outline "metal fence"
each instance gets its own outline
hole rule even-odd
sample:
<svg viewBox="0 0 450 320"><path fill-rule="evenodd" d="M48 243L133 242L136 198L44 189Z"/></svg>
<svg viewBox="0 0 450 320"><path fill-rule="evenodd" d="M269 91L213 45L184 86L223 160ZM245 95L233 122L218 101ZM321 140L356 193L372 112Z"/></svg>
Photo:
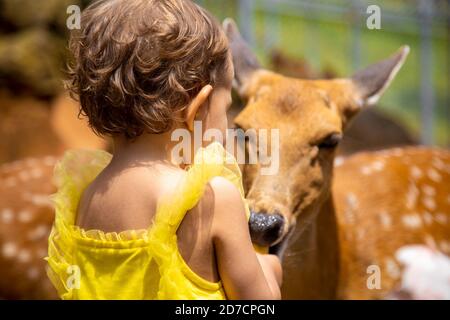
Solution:
<svg viewBox="0 0 450 320"><path fill-rule="evenodd" d="M417 117L420 128L420 137L423 144L432 144L436 143L434 132L436 125L436 88L433 73L436 68L446 68L446 92L440 92L440 115L446 117L446 123L450 124L449 107L449 59L450 55L448 43L449 39L450 19L449 9L450 1L446 0L399 0L395 1L333 0L248 0L224 1L214 0L217 6L220 2L224 9L233 4L236 8L236 18L239 22L242 34L253 46L268 50L279 45L280 33L280 19L285 16L296 17L312 22L327 22L344 23L349 25L351 37L348 60L351 67L354 71L362 65L361 35L366 27L367 9L370 4L378 4L381 9L383 31L419 38L417 50L419 58L419 75L417 83L418 99L420 106L420 113ZM264 40L257 42L255 35L255 15L258 11L266 16L264 20ZM446 58L437 65L433 51L433 44L436 40L446 44ZM448 145L450 140L447 132L444 144ZM209 1L204 0L199 2L204 5L208 6ZM445 122L439 119L441 124Z"/></svg>

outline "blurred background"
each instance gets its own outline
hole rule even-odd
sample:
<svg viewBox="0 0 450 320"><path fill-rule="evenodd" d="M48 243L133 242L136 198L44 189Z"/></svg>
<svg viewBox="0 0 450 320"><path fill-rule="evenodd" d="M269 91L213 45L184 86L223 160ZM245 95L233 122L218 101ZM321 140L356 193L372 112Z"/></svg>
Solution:
<svg viewBox="0 0 450 320"><path fill-rule="evenodd" d="M358 69L385 58L404 44L411 46L411 53L404 67L381 101L377 110L405 128L416 142L446 146L450 145L449 61L450 1L443 0L292 0L204 0L199 2L221 19L228 16L237 19L244 37L254 46L265 65L282 73L298 76L298 69L303 68L303 77L311 77L315 78L348 76ZM371 5L377 5L381 11L381 30L371 30L366 27L366 20L370 15L366 9Z"/></svg>
<svg viewBox="0 0 450 320"><path fill-rule="evenodd" d="M450 0L196 0L221 20L230 16L237 21L244 36L251 44L266 68L290 76L309 79L343 77L349 76L358 69L386 58L404 44L411 46L411 53L397 78L376 107L364 111L351 125L339 150L339 154L346 155L363 150L374 150L401 145L424 144L448 148L450 144L450 112L449 79ZM50 178L55 160L66 150L72 148L108 148L109 143L93 134L84 119L78 119L78 105L65 92L62 85L66 61L68 57L67 44L69 33L66 23L68 17L67 8L71 5L87 6L91 0L0 0L0 245L0 269L4 275L0 279L0 298L31 298L54 297L54 293L44 273L44 258L46 251L48 234L53 218L53 210L47 196L55 191ZM369 30L366 25L368 5L378 5L381 11L381 29ZM239 101L235 102L234 114L239 111Z"/></svg>

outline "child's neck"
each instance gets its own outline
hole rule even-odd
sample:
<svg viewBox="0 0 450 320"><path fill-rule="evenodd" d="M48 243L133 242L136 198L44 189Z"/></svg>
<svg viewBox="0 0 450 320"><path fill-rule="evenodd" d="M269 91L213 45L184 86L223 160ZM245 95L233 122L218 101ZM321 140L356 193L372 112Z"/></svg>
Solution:
<svg viewBox="0 0 450 320"><path fill-rule="evenodd" d="M159 134L143 134L132 141L128 140L123 137L114 137L114 144L113 159L132 162L137 161L145 163L158 162L166 162L170 163L171 159L171 150L173 146L173 143L170 138L172 133Z"/></svg>

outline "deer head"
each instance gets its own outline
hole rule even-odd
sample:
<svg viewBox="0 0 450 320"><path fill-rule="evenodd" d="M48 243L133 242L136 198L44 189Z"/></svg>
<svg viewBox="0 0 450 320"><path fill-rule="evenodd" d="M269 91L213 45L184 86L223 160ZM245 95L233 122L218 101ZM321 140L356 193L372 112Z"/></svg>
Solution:
<svg viewBox="0 0 450 320"><path fill-rule="evenodd" d="M260 164L244 165L243 171L246 194L252 212L249 224L252 238L255 243L264 246L273 246L282 241L295 225L306 226L313 218L330 191L335 150L349 121L364 107L376 103L399 70L408 55L409 49L406 45L389 58L358 72L349 78L322 80L304 80L291 78L263 69L249 47L240 35L235 23L230 19L226 19L224 25L232 52L235 71L235 87L238 93L247 103L241 112L235 119L235 125L243 129L279 129L279 169L276 175L262 175Z"/></svg>

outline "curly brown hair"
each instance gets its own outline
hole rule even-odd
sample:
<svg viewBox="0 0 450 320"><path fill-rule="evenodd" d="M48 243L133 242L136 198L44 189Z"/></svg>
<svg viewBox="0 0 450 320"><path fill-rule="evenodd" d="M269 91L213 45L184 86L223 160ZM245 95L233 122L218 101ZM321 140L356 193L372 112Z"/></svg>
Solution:
<svg viewBox="0 0 450 320"><path fill-rule="evenodd" d="M129 139L134 139L144 133L164 133L171 129L179 111L183 110L204 85L210 84L214 85L221 81L221 74L227 66L228 56L228 41L219 23L205 10L189 0L98 0L83 11L81 22L83 27L72 35L69 47L73 55L73 60L69 65L67 87L73 96L79 98L81 107L80 114L88 117L90 125L98 135L122 135Z"/></svg>

